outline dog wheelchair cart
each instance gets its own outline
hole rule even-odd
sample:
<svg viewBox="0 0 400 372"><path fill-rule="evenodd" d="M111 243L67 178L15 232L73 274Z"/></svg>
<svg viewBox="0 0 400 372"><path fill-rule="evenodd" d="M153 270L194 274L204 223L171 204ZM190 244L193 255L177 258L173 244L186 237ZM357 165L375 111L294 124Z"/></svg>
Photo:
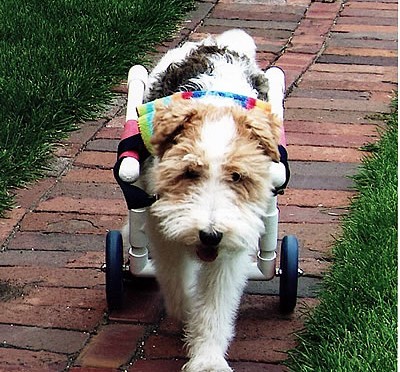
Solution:
<svg viewBox="0 0 400 372"><path fill-rule="evenodd" d="M121 308L123 304L123 283L126 272L138 277L151 277L155 275L153 263L149 257L148 240L144 232L145 217L148 208L156 199L138 187L121 179L130 181L128 176L122 176L121 158L114 168L115 177L122 189L129 209L129 245L128 260L124 260L122 235L118 230L109 231L106 238L106 262L104 268L106 275L106 293L107 303L110 310ZM255 281L270 280L276 276L280 277L279 294L281 311L285 313L292 312L296 305L297 298L298 276L302 273L298 266L298 242L296 237L292 235L285 236L282 241L281 246L279 267L276 266L278 234L278 223L279 211L277 205L277 197L272 197L265 219L265 234L261 237L256 261L249 268L248 278ZM129 136L133 132L126 128L132 123L137 123L138 118L136 107L142 103L144 92L148 77L146 69L142 66L137 65L130 69L128 77L128 99L125 130L119 148L118 154L127 153L129 145L125 145L135 136ZM272 176L279 180L277 189L279 194L286 186L289 176L287 167L280 166L274 168L278 174ZM280 155L286 157L286 150ZM278 73L284 75L280 69Z"/></svg>

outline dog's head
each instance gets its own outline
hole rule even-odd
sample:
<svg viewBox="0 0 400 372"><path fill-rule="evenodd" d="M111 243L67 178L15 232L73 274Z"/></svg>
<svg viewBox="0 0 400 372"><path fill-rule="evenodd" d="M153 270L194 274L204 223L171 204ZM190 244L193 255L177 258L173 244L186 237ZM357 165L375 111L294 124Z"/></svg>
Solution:
<svg viewBox="0 0 400 372"><path fill-rule="evenodd" d="M152 212L159 218L161 230L167 239L178 240L184 244L196 247L200 258L206 261L214 260L222 248L237 249L245 246L255 247L263 230L262 218L265 213L266 203L271 196L270 167L271 162L279 162L278 144L281 132L281 122L275 115L266 113L257 108L247 110L237 106L218 106L194 100L180 100L167 106L159 105L156 109L153 135L151 139L156 158L152 174L155 191L161 198L153 205Z"/></svg>

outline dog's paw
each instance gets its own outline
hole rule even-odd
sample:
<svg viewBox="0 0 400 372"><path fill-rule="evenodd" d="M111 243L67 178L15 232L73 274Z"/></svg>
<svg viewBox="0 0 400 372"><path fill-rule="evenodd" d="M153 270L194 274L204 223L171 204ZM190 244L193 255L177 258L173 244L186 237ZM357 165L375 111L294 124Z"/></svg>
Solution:
<svg viewBox="0 0 400 372"><path fill-rule="evenodd" d="M206 357L195 357L189 360L182 368L182 372L233 372L224 358L220 357L204 356Z"/></svg>

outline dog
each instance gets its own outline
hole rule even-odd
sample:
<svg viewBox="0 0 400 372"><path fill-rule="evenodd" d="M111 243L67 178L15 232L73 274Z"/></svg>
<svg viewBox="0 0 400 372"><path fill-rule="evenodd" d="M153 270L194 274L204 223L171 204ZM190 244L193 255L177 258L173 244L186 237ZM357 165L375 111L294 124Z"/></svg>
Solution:
<svg viewBox="0 0 400 372"><path fill-rule="evenodd" d="M272 169L281 161L278 146L282 130L283 112L282 72L276 68L264 72L257 66L255 41L242 30L234 29L198 42L188 42L166 53L150 73L145 95L145 102L156 101L153 122L153 132L150 142L155 155L147 159L141 173L140 181L146 192L160 196L149 209L145 226L158 282L163 293L167 314L183 322L188 359L182 370L188 372L232 372L225 358L230 343L234 336L234 324L252 257L257 252L260 237L265 231L263 218L275 184ZM176 98L165 103L161 98L172 95ZM200 92L197 97L191 96L192 92ZM248 101L253 102L253 106L247 108ZM274 81L277 72L279 77Z"/></svg>

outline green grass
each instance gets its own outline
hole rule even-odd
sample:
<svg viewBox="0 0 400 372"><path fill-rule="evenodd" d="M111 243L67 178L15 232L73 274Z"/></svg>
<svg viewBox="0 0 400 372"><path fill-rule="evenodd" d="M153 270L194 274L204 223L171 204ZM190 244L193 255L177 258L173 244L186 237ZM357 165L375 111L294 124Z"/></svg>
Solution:
<svg viewBox="0 0 400 372"><path fill-rule="evenodd" d="M0 217L12 204L12 190L40 177L46 167L55 143L66 136L68 132L76 128L76 124L97 117L111 98L110 87L126 76L130 65L147 62L146 55L159 42L172 35L183 16L193 5L193 0L14 0L0 1Z"/></svg>
<svg viewBox="0 0 400 372"><path fill-rule="evenodd" d="M358 196L352 203L349 215L343 220L343 233L334 248L334 262L323 283L323 288L319 296L321 302L311 313L307 319L305 329L299 336L299 345L295 350L291 351L288 364L293 371L316 372L397 371L397 212L397 188L398 182L397 145L398 141L397 118L397 98L393 105L394 111L387 121L387 127L371 156L364 161L358 174L354 178Z"/></svg>

